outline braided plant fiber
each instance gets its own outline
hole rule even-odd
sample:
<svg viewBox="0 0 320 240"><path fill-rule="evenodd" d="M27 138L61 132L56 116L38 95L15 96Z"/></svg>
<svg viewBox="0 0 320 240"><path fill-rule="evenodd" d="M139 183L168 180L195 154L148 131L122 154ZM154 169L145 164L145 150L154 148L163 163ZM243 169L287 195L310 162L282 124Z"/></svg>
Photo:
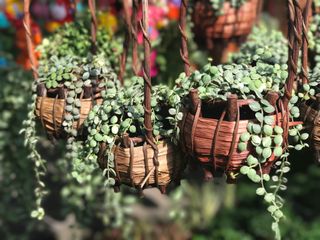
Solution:
<svg viewBox="0 0 320 240"><path fill-rule="evenodd" d="M233 37L245 36L250 33L254 24L256 20L258 11L260 4L260 0L250 0L248 1L238 8L232 7L230 2L228 1L224 3L222 8L223 14L216 16L214 10L212 9L210 1L206 0L199 0L201 1L196 1L192 17L194 25L194 31L197 36L202 37L206 39L227 39Z"/></svg>
<svg viewBox="0 0 320 240"><path fill-rule="evenodd" d="M144 82L144 120L145 136L131 137L128 135L123 136L116 140L115 144L112 150L114 162L114 169L116 174L114 190L119 191L120 184L124 184L141 190L151 186L159 188L162 193L165 193L167 185L173 181L178 181L180 177L180 173L182 168L181 160L178 149L168 139L154 139L151 116L152 112L151 107L151 89L152 87L150 73L150 57L151 45L147 29L149 28L148 17L148 0L142 0L142 21L140 24L144 40L143 44L144 48L143 74ZM138 18L139 0L132 0L132 10L131 23L127 24L130 29L131 35L129 39L132 41L132 55L133 59L132 68L135 75L139 75L138 43L137 42ZM108 147L105 143L101 143L98 158L99 167L103 169L107 168L109 156L107 155Z"/></svg>
<svg viewBox="0 0 320 240"><path fill-rule="evenodd" d="M254 147L249 144L246 151L240 152L237 147L240 140L240 136L247 131L249 122L255 122L254 114L247 105L257 100L248 100L238 99L237 95L231 94L227 97L227 101L222 101L204 102L199 98L197 89L192 89L189 93L189 98L191 102L190 108L185 109L184 118L181 125L182 143L186 152L209 168L209 179L213 177L212 173L222 172L226 173L229 181L233 181L233 176L246 164L246 160L249 154L255 154ZM302 43L301 37L302 33L302 12L298 0L288 0L289 10L290 14L289 19L289 72L285 87L285 93L282 97L276 92L269 91L264 97L274 108L275 112L270 112L269 116L274 118L274 124L283 128L283 139L282 148L286 149L288 145L288 135L289 127L298 125L301 122L290 122L289 117L288 105L293 89L293 84L297 79L297 64L299 55L299 51ZM269 173L271 167L277 158L272 154L265 163L262 164L262 172ZM185 34L184 35L186 16L181 16L180 21L182 36L182 41L186 41ZM186 58L187 48L182 44L181 55L187 69L189 64ZM182 8L187 7L187 0L183 0ZM190 72L186 72L187 77Z"/></svg>
<svg viewBox="0 0 320 240"><path fill-rule="evenodd" d="M49 137L60 138L65 138L69 135L64 131L62 123L65 119L65 113L66 100L68 92L67 89L63 87L48 90L41 84L37 84L36 115L40 120ZM102 102L101 94L100 93L102 89L97 88L97 86L92 86L88 88L83 87L83 91L76 96L80 101L81 108L80 109L80 116L78 120L74 121L73 128L82 133L83 123L92 107L96 104ZM30 28L31 24L30 11L30 4L31 0L24 0L24 24L26 35L29 57L35 82L38 78L38 74L37 69L38 65L35 53L35 47L33 44ZM88 3L91 16L91 39L92 43L91 50L92 54L96 53L97 20L95 14L95 2L92 0L88 0Z"/></svg>

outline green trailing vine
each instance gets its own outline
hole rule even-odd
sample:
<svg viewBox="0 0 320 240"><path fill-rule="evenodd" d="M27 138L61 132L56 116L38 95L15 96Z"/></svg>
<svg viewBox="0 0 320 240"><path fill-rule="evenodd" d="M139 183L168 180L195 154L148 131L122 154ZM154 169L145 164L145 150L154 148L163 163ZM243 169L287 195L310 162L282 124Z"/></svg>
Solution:
<svg viewBox="0 0 320 240"><path fill-rule="evenodd" d="M46 196L47 192L45 184L43 178L46 174L46 161L42 158L37 150L37 146L38 138L36 130L35 113L35 106L36 96L34 93L32 96L32 102L28 106L28 119L23 122L23 128L20 133L24 133L25 141L25 145L30 151L28 158L34 162L34 169L36 180L36 187L34 191L36 198L36 208L31 213L31 217L36 218L40 220L43 219L45 212L42 206L43 198Z"/></svg>
<svg viewBox="0 0 320 240"><path fill-rule="evenodd" d="M233 63L242 64L246 64L252 66L256 65L258 63L264 63L273 65L276 64L286 64L288 60L288 53L287 40L281 32L277 30L272 29L268 29L267 24L260 23L259 25L253 28L252 33L248 36L248 40L241 47L239 52L231 55L230 62Z"/></svg>
<svg viewBox="0 0 320 240"><path fill-rule="evenodd" d="M40 53L40 57L41 61L45 61L49 59L53 56L59 57L72 56L76 56L82 58L86 58L91 49L92 44L91 40L90 27L90 22L87 20L80 20L70 23L66 23L64 26L59 28L54 34L47 38L44 38L41 44L36 48ZM118 59L122 50L122 46L120 40L114 36L112 36L103 28L98 28L97 35L97 53L104 53L113 68L118 66Z"/></svg>
<svg viewBox="0 0 320 240"><path fill-rule="evenodd" d="M66 90L66 102L64 119L62 123L63 129L68 135L66 147L67 151L65 162L66 169L70 169L69 164L77 156L76 151L80 143L75 141L78 136L78 133L74 123L80 118L81 98L85 87L96 87L102 90L99 94L103 95L109 81L113 82L117 78L113 66L117 64L119 53L119 44L115 41L103 30L99 30L97 34L98 43L97 44L100 50L97 55L91 55L90 50L91 46L90 35L84 23L80 22L67 24L61 28L53 35L44 41L38 48L41 54L39 63L37 84L43 83L47 89L54 89L61 87ZM35 162L35 171L37 182L37 186L35 192L37 198L36 203L36 210L31 213L31 216L40 219L44 217L44 211L41 205L43 199L46 194L45 185L42 179L46 172L45 162L36 150L37 136L35 130L35 103L36 95L33 95L33 101L29 106L28 120L24 122L25 143L30 151L30 158Z"/></svg>

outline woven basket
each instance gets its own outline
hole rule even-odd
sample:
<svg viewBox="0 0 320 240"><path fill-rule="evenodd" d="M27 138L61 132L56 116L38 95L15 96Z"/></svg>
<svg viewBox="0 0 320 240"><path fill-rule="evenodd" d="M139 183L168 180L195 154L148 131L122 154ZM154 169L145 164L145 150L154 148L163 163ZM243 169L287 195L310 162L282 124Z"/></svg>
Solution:
<svg viewBox="0 0 320 240"><path fill-rule="evenodd" d="M225 172L228 177L235 173L238 173L241 167L246 164L246 159L250 154L255 155L254 147L249 142L248 149L242 152L239 152L238 145L241 134L247 132L247 127L249 122L257 122L248 106L254 100L237 100L236 104L238 109L232 111L237 112L235 121L227 120L227 102L210 103L210 109L215 109L219 116L215 117L201 117L202 108L200 102L195 113L187 109L182 122L181 131L182 134L184 149L187 153L195 158L202 163L213 167L214 172ZM301 122L289 122L287 118L287 114L276 110L276 112L272 115L274 118L274 124L285 128L286 125L291 126L299 124ZM262 166L263 173L268 173L270 170L272 165L276 158L272 155ZM240 114L240 116L249 115L254 117L251 119L243 119L237 116Z"/></svg>
<svg viewBox="0 0 320 240"><path fill-rule="evenodd" d="M38 96L36 100L36 107L35 114L40 120L42 124L48 135L53 137L57 139L60 138L66 138L67 135L63 128L62 124L65 118L66 113L65 108L66 104L65 95L67 94L61 94L64 96L62 97L58 94L65 91L57 89L51 89L51 96L49 97L43 92L47 91L38 91ZM80 112L80 116L78 120L74 121L73 128L80 132L80 137L83 129L83 123L87 117L90 111L94 105L102 103L102 99L100 93L94 94L94 97L91 97L91 92L87 91L85 92L89 93L89 97L80 97L79 99L81 103ZM52 97L52 91L56 95ZM41 88L40 84L37 89Z"/></svg>
<svg viewBox="0 0 320 240"><path fill-rule="evenodd" d="M148 144L145 141L137 142L137 138L129 138L127 147L120 143L115 147L113 149L116 175L116 185L124 184L130 186L140 189L150 186L157 186L164 193L168 184L173 181L180 180L179 174L181 169L181 160L179 152L171 142L165 140L161 140L156 143L158 152L155 152L153 148ZM103 143L100 147L100 152L98 161L99 165L103 170L107 165L106 157L105 159L104 154L106 147ZM155 155L158 162L158 167L155 161Z"/></svg>
<svg viewBox="0 0 320 240"><path fill-rule="evenodd" d="M67 93L66 89L60 87L53 89L46 89L45 85L42 83L37 85L37 90L36 109L35 114L41 121L44 128L50 137L61 138L65 138L69 136L63 129L62 125L66 115L65 108ZM98 83L97 86L84 86L81 93L77 96L81 103L80 114L80 118L73 123L73 128L79 132L78 137L81 138L82 129L83 123L94 104L100 104L102 100L100 93L102 89L98 88ZM37 67L38 63L36 56L34 44L32 40L30 9L30 4L31 0L24 0L24 25L26 36L28 53L32 70L33 70L34 80L38 79ZM89 11L91 16L91 53L96 55L97 47L96 43L97 25L97 21L95 13L95 0L88 0ZM96 82L99 82L98 78Z"/></svg>
<svg viewBox="0 0 320 240"><path fill-rule="evenodd" d="M118 191L121 184L129 185L137 189L141 190L149 186L154 187L158 187L162 193L165 193L167 185L173 181L179 181L182 168L181 160L179 152L170 141L163 139L155 139L153 135L153 131L151 113L152 113L151 104L151 95L152 83L150 73L150 56L151 48L149 35L148 9L148 0L142 0L142 29L144 41L144 62L143 66L144 90L144 136L133 137L126 134L115 140L115 145L112 150L114 155L114 169L116 173L115 180L116 181L114 189ZM139 0L132 0L132 19L128 21L128 31L131 27L132 36L131 40L132 42L133 66L134 75L138 75L139 71L137 60L138 53L137 40L138 24ZM105 169L108 165L108 154L105 153L108 149L107 144L103 143L99 145L98 161L100 168ZM124 1L124 6L129 3L129 1ZM125 56L123 67L126 62ZM129 47L128 43L125 48Z"/></svg>
<svg viewBox="0 0 320 240"><path fill-rule="evenodd" d="M223 15L216 17L211 5L210 1L206 0L200 0L196 1L192 17L194 25L194 31L196 38L205 39L228 39L234 37L246 36L250 33L255 22L257 17L257 13L259 8L260 0L250 0L237 9L232 7L229 1L225 2L223 6Z"/></svg>

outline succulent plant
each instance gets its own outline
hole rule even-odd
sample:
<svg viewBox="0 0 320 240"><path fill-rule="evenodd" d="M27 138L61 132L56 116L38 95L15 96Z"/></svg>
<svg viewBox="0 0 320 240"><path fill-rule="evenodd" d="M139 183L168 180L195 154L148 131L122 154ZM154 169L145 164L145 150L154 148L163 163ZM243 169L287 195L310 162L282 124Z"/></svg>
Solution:
<svg viewBox="0 0 320 240"><path fill-rule="evenodd" d="M70 23L66 23L64 26L59 28L55 33L47 38L44 38L41 44L36 48L40 53L40 61L45 61L49 59L53 56L57 56L58 58L68 56L76 56L80 58L86 58L90 52L92 48L91 34L90 31L89 22L84 20L81 20ZM97 35L97 53L104 53L108 62L109 62L111 66L116 67L118 66L118 58L120 54L122 49L121 45L120 40L115 37L113 37L103 28L98 28Z"/></svg>
<svg viewBox="0 0 320 240"><path fill-rule="evenodd" d="M132 137L144 135L144 109L143 104L144 100L143 91L143 79L140 77L133 77L131 80L126 82L124 88L118 88L111 86L111 81L103 97L103 103L94 107L90 113L85 123L89 133L82 150L77 149L76 152L82 152L81 156L73 159L74 165L73 176L80 181L92 173L97 166L97 156L99 151L100 143L105 142L108 147L106 157L108 160L108 165L103 174L106 178L105 185L109 186L113 186L115 182L114 157L112 150L116 140L126 134ZM151 104L152 108L153 136L157 139L161 137L166 138L170 138L176 142L179 134L178 123L182 118L182 113L179 106L180 98L174 91L165 86L158 85L153 87ZM78 167L85 164L87 167Z"/></svg>
<svg viewBox="0 0 320 240"><path fill-rule="evenodd" d="M232 55L229 62L240 64L246 64L254 67L257 63L278 64L282 65L287 63L288 57L288 45L287 40L280 31L272 29L268 29L267 24L260 23L259 26L254 27L251 34L249 36L247 42L242 45L239 52Z"/></svg>
<svg viewBox="0 0 320 240"><path fill-rule="evenodd" d="M290 164L288 160L289 154L287 150L282 148L283 139L282 134L284 130L280 127L275 125L273 117L267 116L276 110L269 102L264 99L264 95L270 90L276 91L283 95L284 91L284 84L288 76L287 65L269 64L263 62L257 61L254 67L242 64L231 64L214 66L210 63L204 66L201 71L196 71L188 78L183 72L177 80L177 86L175 90L183 99L184 104L188 105L188 100L187 93L193 88L198 90L200 99L205 102L209 102L213 100L226 100L229 94L236 94L241 99L254 99L255 101L249 106L255 116L255 120L250 120L247 128L247 132L241 135L238 147L240 152L247 150L249 145L253 145L254 151L246 160L246 165L241 168L240 173L247 176L253 182L259 184L257 188L257 194L263 196L268 205L268 209L274 221L272 227L276 234L278 240L280 235L278 224L283 215L281 209L284 203L283 199L279 196L279 192L286 189L285 184L287 180L284 176L290 169ZM292 139L292 143L288 146L289 149L293 148L300 150L307 145L304 141L308 138L308 134L299 132L302 130L302 124L294 127L290 128L289 134ZM269 160L272 156L276 156L279 160L276 164L277 169L271 177L269 174L262 174L262 165ZM297 106L298 97L294 95L289 103L290 119L299 118L299 109ZM238 173L235 173L233 177L237 177Z"/></svg>

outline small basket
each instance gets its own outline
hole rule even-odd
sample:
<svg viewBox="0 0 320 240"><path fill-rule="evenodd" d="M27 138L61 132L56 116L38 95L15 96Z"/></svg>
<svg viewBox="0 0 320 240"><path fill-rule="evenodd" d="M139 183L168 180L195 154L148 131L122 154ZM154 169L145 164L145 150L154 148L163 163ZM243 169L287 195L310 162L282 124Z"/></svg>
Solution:
<svg viewBox="0 0 320 240"><path fill-rule="evenodd" d="M66 116L65 105L66 107L67 90L62 87L60 87L53 89L46 89L45 85L41 83L37 85L37 94L35 114L40 120L49 138L53 137L57 139L62 138L67 138L68 134L64 131L63 122ZM72 128L78 132L77 137L81 138L83 123L92 108L95 104L100 104L102 100L100 93L103 90L95 86L84 86L81 93L78 96L77 100L80 100L81 105L80 110L80 117L74 121ZM37 59L35 55L34 46L32 40L30 10L30 0L25 0L24 9L24 24L26 35L28 51L31 67L33 71L34 79L38 80L38 74L36 70L37 64ZM88 0L91 17L91 27L92 49L92 53L96 54L96 42L97 22L95 14L95 4L93 0Z"/></svg>
<svg viewBox="0 0 320 240"><path fill-rule="evenodd" d="M147 144L143 138L132 138L126 137L113 148L113 152L115 161L116 181L116 185L124 184L138 189L142 189L149 186L158 186L162 193L165 193L167 185L173 181L179 180L179 175L181 167L179 152L173 144L166 140L161 140L155 143L157 147L156 152L151 145ZM107 165L104 155L106 148L106 144L101 144L98 161L100 168L104 169Z"/></svg>
<svg viewBox="0 0 320 240"><path fill-rule="evenodd" d="M232 7L229 1L225 2L223 6L223 14L220 16L215 16L215 12L212 8L210 1L206 0L199 0L201 1L196 1L192 17L194 25L194 32L197 38L208 39L214 40L215 39L227 39L235 37L239 37L248 35L251 31L257 17L257 13L260 5L260 0L250 0L245 3L237 9Z"/></svg>
<svg viewBox="0 0 320 240"><path fill-rule="evenodd" d="M52 136L57 139L67 137L67 133L63 129L63 122L65 118L66 111L65 109L66 103L65 96L67 95L65 90L63 88L51 89L48 93L43 84L38 84L37 89L36 107L35 114L40 120L42 124L48 135L48 136ZM74 121L73 125L73 129L77 129L81 135L83 128L83 124L93 106L98 104L99 106L102 102L102 98L99 92L95 91L93 92L91 87L85 87L83 93L78 97L81 103L80 112L80 116L78 120Z"/></svg>

